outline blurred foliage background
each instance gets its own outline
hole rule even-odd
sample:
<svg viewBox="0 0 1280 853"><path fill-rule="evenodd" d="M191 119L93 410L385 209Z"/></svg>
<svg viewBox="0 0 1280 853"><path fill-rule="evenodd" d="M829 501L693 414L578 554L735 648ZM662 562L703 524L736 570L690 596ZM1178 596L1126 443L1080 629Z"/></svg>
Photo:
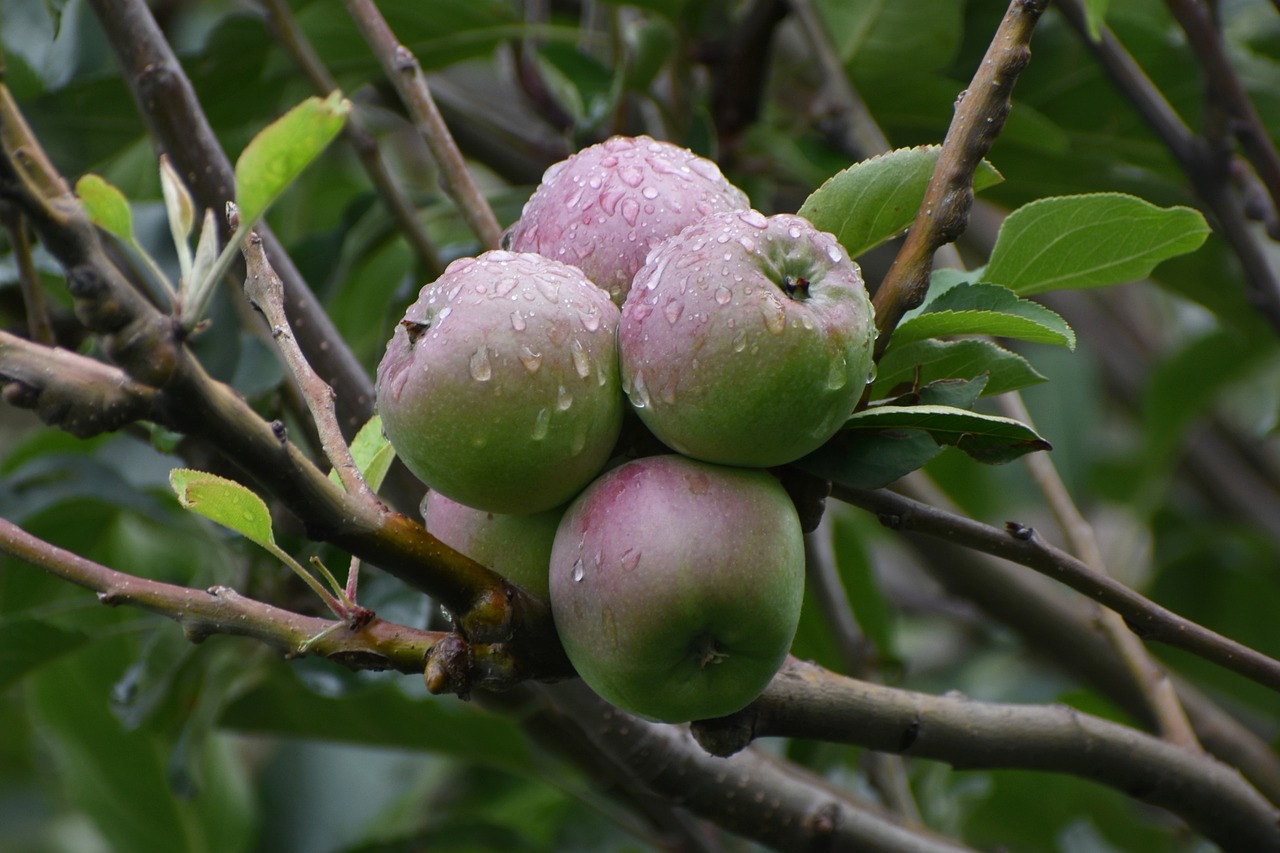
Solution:
<svg viewBox="0 0 1280 853"><path fill-rule="evenodd" d="M585 851L653 849L648 830L576 769L527 741L514 721L449 697L429 697L419 680L276 659L248 641L221 637L192 646L173 623L132 610L102 608L92 596L13 560L0 560L0 849L6 853L125 851ZM1278 333L1255 307L1229 243L1216 233L1199 252L1162 264L1153 280L1046 299L1078 332L1077 352L1018 347L1048 379L1023 395L1077 503L1094 525L1113 573L1164 606L1273 656L1280 655L1280 475L1275 434L1280 404ZM764 212L793 211L825 178L872 152L850 145L849 122L785 3L385 0L378 7L428 71L434 93L504 226L514 220L546 165L613 132L650 132L714 157ZM173 461L140 433L77 441L8 406L0 409L0 514L49 541L126 572L200 588L219 583L303 610L315 605L282 568L240 539L179 509L166 483ZM1062 702L1128 723L1133 717L1081 675L1069 649L1005 621L937 578L960 555L885 531L867 513L833 504L827 513L837 567L882 679L900 686L999 701ZM1080 34L1052 7L1040 23L1007 127L988 157L1006 180L985 193L959 249L970 264L982 264L1001 214L1039 196L1119 190L1162 204L1201 205L1187 174L1100 68ZM6 80L53 161L69 178L93 170L126 191L144 244L174 268L152 144L89 4L80 0L0 0ZM268 219L362 364L372 372L396 317L431 273L385 210L353 151L339 142L274 207ZM950 0L868 3L814 3L865 108L894 147L937 143L1004 10L1004 3ZM908 761L911 788L928 825L980 848L1022 851L1144 851L1209 849L1167 818L1109 789L1067 777L1011 771L962 773L932 762ZM226 151L234 156L262 125L313 92L257 1L160 0L152 5ZM324 0L290 0L289 13L374 136L444 261L477 251L370 53L342 8ZM1162 1L1112 3L1105 21L1191 128L1213 122L1203 72ZM932 482L971 516L998 525L1011 518L1061 539L1023 465L983 467L949 450L925 469ZM1263 0L1217 3L1231 60L1272 136L1280 135L1280 14ZM197 346L205 365L268 414L279 408L280 365L266 342L239 327L225 301ZM1158 647L1159 658L1270 742L1280 726L1280 696L1189 656ZM874 797L868 756L856 748L797 741L774 746L839 785ZM375 572L360 599L386 617L423 625L431 604ZM809 601L794 653L839 670L846 666L815 601ZM14 259L0 255L0 325L24 327ZM56 317L69 309L60 269L36 253ZM862 259L869 284L877 283L893 254L884 250ZM324 552L287 526L281 538L296 555ZM1249 225L1274 269L1280 257L1258 223ZM769 20L766 42L748 39L752 15ZM722 849L750 849L725 836Z"/></svg>

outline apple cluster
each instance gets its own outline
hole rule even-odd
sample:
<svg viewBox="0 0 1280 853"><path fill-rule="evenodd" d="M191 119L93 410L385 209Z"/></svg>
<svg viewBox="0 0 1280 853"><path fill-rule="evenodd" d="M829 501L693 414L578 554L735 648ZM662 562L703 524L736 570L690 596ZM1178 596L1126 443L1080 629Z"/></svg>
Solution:
<svg viewBox="0 0 1280 853"><path fill-rule="evenodd" d="M643 136L611 138L549 168L499 249L454 262L420 293L394 332L377 374L378 405L386 434L402 460L430 489L422 508L428 529L439 539L550 601L559 635L579 675L601 696L634 714L671 722L729 715L759 695L788 653L799 620L804 574L803 537L795 506L768 469L793 462L827 442L854 409L872 370L873 312L858 268L835 238L795 215L758 213L712 162L677 146ZM618 438L628 411L669 451L628 459Z"/></svg>

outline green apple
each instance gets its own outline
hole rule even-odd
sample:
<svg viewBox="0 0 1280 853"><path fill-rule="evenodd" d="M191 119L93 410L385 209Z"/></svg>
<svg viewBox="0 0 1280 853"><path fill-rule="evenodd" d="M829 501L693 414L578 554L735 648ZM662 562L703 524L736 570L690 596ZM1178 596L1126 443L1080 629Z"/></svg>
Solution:
<svg viewBox="0 0 1280 853"><path fill-rule="evenodd" d="M673 454L636 459L604 473L570 505L559 525L551 554L550 593L555 623L568 656L587 685L616 706L646 718L672 722L719 717L739 710L762 692L787 655L798 624L804 584L804 542L796 511L782 486L765 471L712 465Z"/></svg>
<svg viewBox="0 0 1280 853"><path fill-rule="evenodd" d="M551 551L558 524L564 512L563 507L536 513L520 514L502 514L476 509L454 501L439 492L430 491L422 502L421 509L427 531L449 546L508 579L545 598L549 595L548 575Z"/></svg>
<svg viewBox="0 0 1280 853"><path fill-rule="evenodd" d="M564 504L591 481L606 463L618 438L625 406L619 385L615 337L618 307L577 269L536 254L494 251L452 262L438 280L425 286L396 329L377 371L377 402L386 436L408 468L430 488L469 506L498 513L540 512Z"/></svg>
<svg viewBox="0 0 1280 853"><path fill-rule="evenodd" d="M768 467L789 463L814 450L831 438L853 411L871 374L875 331L873 309L858 268L835 238L798 216L783 214L767 217L756 211L718 213L691 225L653 251L637 275L623 308L618 333L623 386L642 421L668 447L695 458L725 464Z"/></svg>

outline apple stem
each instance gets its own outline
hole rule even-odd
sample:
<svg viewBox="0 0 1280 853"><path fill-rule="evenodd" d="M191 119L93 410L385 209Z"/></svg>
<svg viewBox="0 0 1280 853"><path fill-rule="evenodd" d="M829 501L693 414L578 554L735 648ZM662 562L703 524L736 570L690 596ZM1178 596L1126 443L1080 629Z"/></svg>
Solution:
<svg viewBox="0 0 1280 853"><path fill-rule="evenodd" d="M810 295L809 291L810 281L806 278L798 276L794 278L788 275L783 277L781 288L786 295L796 300L804 300L808 299Z"/></svg>

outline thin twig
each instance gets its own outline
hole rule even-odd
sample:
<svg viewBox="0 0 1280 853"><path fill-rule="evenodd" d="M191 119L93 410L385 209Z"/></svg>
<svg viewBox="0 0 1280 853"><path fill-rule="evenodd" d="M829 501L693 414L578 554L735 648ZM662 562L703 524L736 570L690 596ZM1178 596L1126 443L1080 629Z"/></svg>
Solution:
<svg viewBox="0 0 1280 853"><path fill-rule="evenodd" d="M415 206L389 171L376 138L361 126L356 115L343 126L343 135L361 161L370 179L416 256L424 274L431 278L437 277L443 268L438 250L419 217ZM266 11L268 28L278 42L290 56L319 95L327 95L337 89L337 83L327 69L295 19L285 0L262 0Z"/></svg>
<svg viewBox="0 0 1280 853"><path fill-rule="evenodd" d="M502 230L490 206L476 184L431 95L427 79L415 55L399 42L372 0L344 0L345 6L404 103L415 126L426 142L440 171L443 185L456 204L461 215L486 250L499 248Z"/></svg>
<svg viewBox="0 0 1280 853"><path fill-rule="evenodd" d="M885 350L894 329L905 313L921 303L926 296L935 250L957 239L964 230L973 198L972 180L976 169L999 133L1011 109L1011 93L1018 76L1030 61L1029 39L1049 0L1013 0L968 88L957 98L955 115L949 127L922 204L902 246L873 299L879 335L876 346L877 356Z"/></svg>
<svg viewBox="0 0 1280 853"><path fill-rule="evenodd" d="M215 211L220 218L227 202L235 200L234 171L196 97L194 88L165 38L145 0L90 0L90 4L115 54L133 98L157 145L167 153L201 208ZM337 405L344 433L350 437L373 415L374 402L373 385L363 366L346 345L305 280L267 225L259 226L268 257L285 284L287 310L308 360L337 392Z"/></svg>
<svg viewBox="0 0 1280 853"><path fill-rule="evenodd" d="M325 455L335 470L348 493L374 507L380 506L353 458L339 426L334 407L334 391L313 369L297 344L285 312L283 284L267 258L257 231L251 233L241 246L246 265L245 291L252 305L262 313L289 370L297 380L317 430Z"/></svg>
<svg viewBox="0 0 1280 853"><path fill-rule="evenodd" d="M1226 241L1239 261L1246 285L1246 295L1256 309L1276 330L1280 332L1280 276L1271 263L1266 250L1251 230L1240 199L1232 191L1230 183L1230 164L1221 160L1204 139L1191 132L1136 61L1104 24L1096 41L1089 37L1085 13L1079 0L1058 0L1058 6L1112 82L1148 124L1177 161L1198 196L1216 221L1217 231Z"/></svg>
<svg viewBox="0 0 1280 853"><path fill-rule="evenodd" d="M107 567L46 542L30 534L8 520L0 519L0 551L96 593L101 602L110 606L129 605L178 621L188 639L196 643L216 634L251 637L288 656L304 654L322 656L357 669L392 669L411 674L420 672L426 652L443 635L402 626L376 618L355 631L344 623L303 615L250 599L223 585L200 590L133 576Z"/></svg>
<svg viewBox="0 0 1280 853"><path fill-rule="evenodd" d="M1032 528L1011 521L1004 530L884 490L870 491L833 484L831 496L875 513L883 525L896 530L921 532L1017 563L1047 575L1121 615L1138 636L1183 649L1280 693L1280 662L1164 608L1117 581L1096 572L1080 560L1044 541Z"/></svg>
<svg viewBox="0 0 1280 853"><path fill-rule="evenodd" d="M760 697L743 711L720 720L695 723L694 734L714 754L729 755L761 736L813 738L946 762L960 769L1005 768L1064 773L1089 779L1169 810L1228 851L1280 851L1280 811L1244 781L1237 771L1199 752L1184 749L1134 729L1060 705L1046 706L987 703L954 696L936 696L861 682L791 659Z"/></svg>
<svg viewBox="0 0 1280 853"><path fill-rule="evenodd" d="M25 219L20 212L14 210L8 205L0 205L4 226L9 236L12 252L16 262L20 288L22 295L29 336L34 341L52 346L55 342L44 293L32 255L32 249L27 233Z"/></svg>
<svg viewBox="0 0 1280 853"><path fill-rule="evenodd" d="M1280 154L1229 58L1218 26L1209 11L1200 0L1166 0L1166 4L1185 33L1211 88L1217 96L1214 102L1228 110L1234 135L1257 173L1271 200L1272 212L1266 219L1270 227L1272 237L1280 237L1276 229L1280 227Z"/></svg>
<svg viewBox="0 0 1280 853"><path fill-rule="evenodd" d="M1102 627L1139 686L1162 735L1171 742L1184 747L1199 750L1199 744L1167 673L1153 659L1142 642L1125 623L1120 614L1111 609L1100 609ZM1091 525L1075 505L1051 458L1045 452L1025 455L1023 460L1067 538L1072 550L1086 566L1102 575L1108 575L1105 561ZM1034 426L1020 394L1013 392L1000 396L999 401L1007 417Z"/></svg>

